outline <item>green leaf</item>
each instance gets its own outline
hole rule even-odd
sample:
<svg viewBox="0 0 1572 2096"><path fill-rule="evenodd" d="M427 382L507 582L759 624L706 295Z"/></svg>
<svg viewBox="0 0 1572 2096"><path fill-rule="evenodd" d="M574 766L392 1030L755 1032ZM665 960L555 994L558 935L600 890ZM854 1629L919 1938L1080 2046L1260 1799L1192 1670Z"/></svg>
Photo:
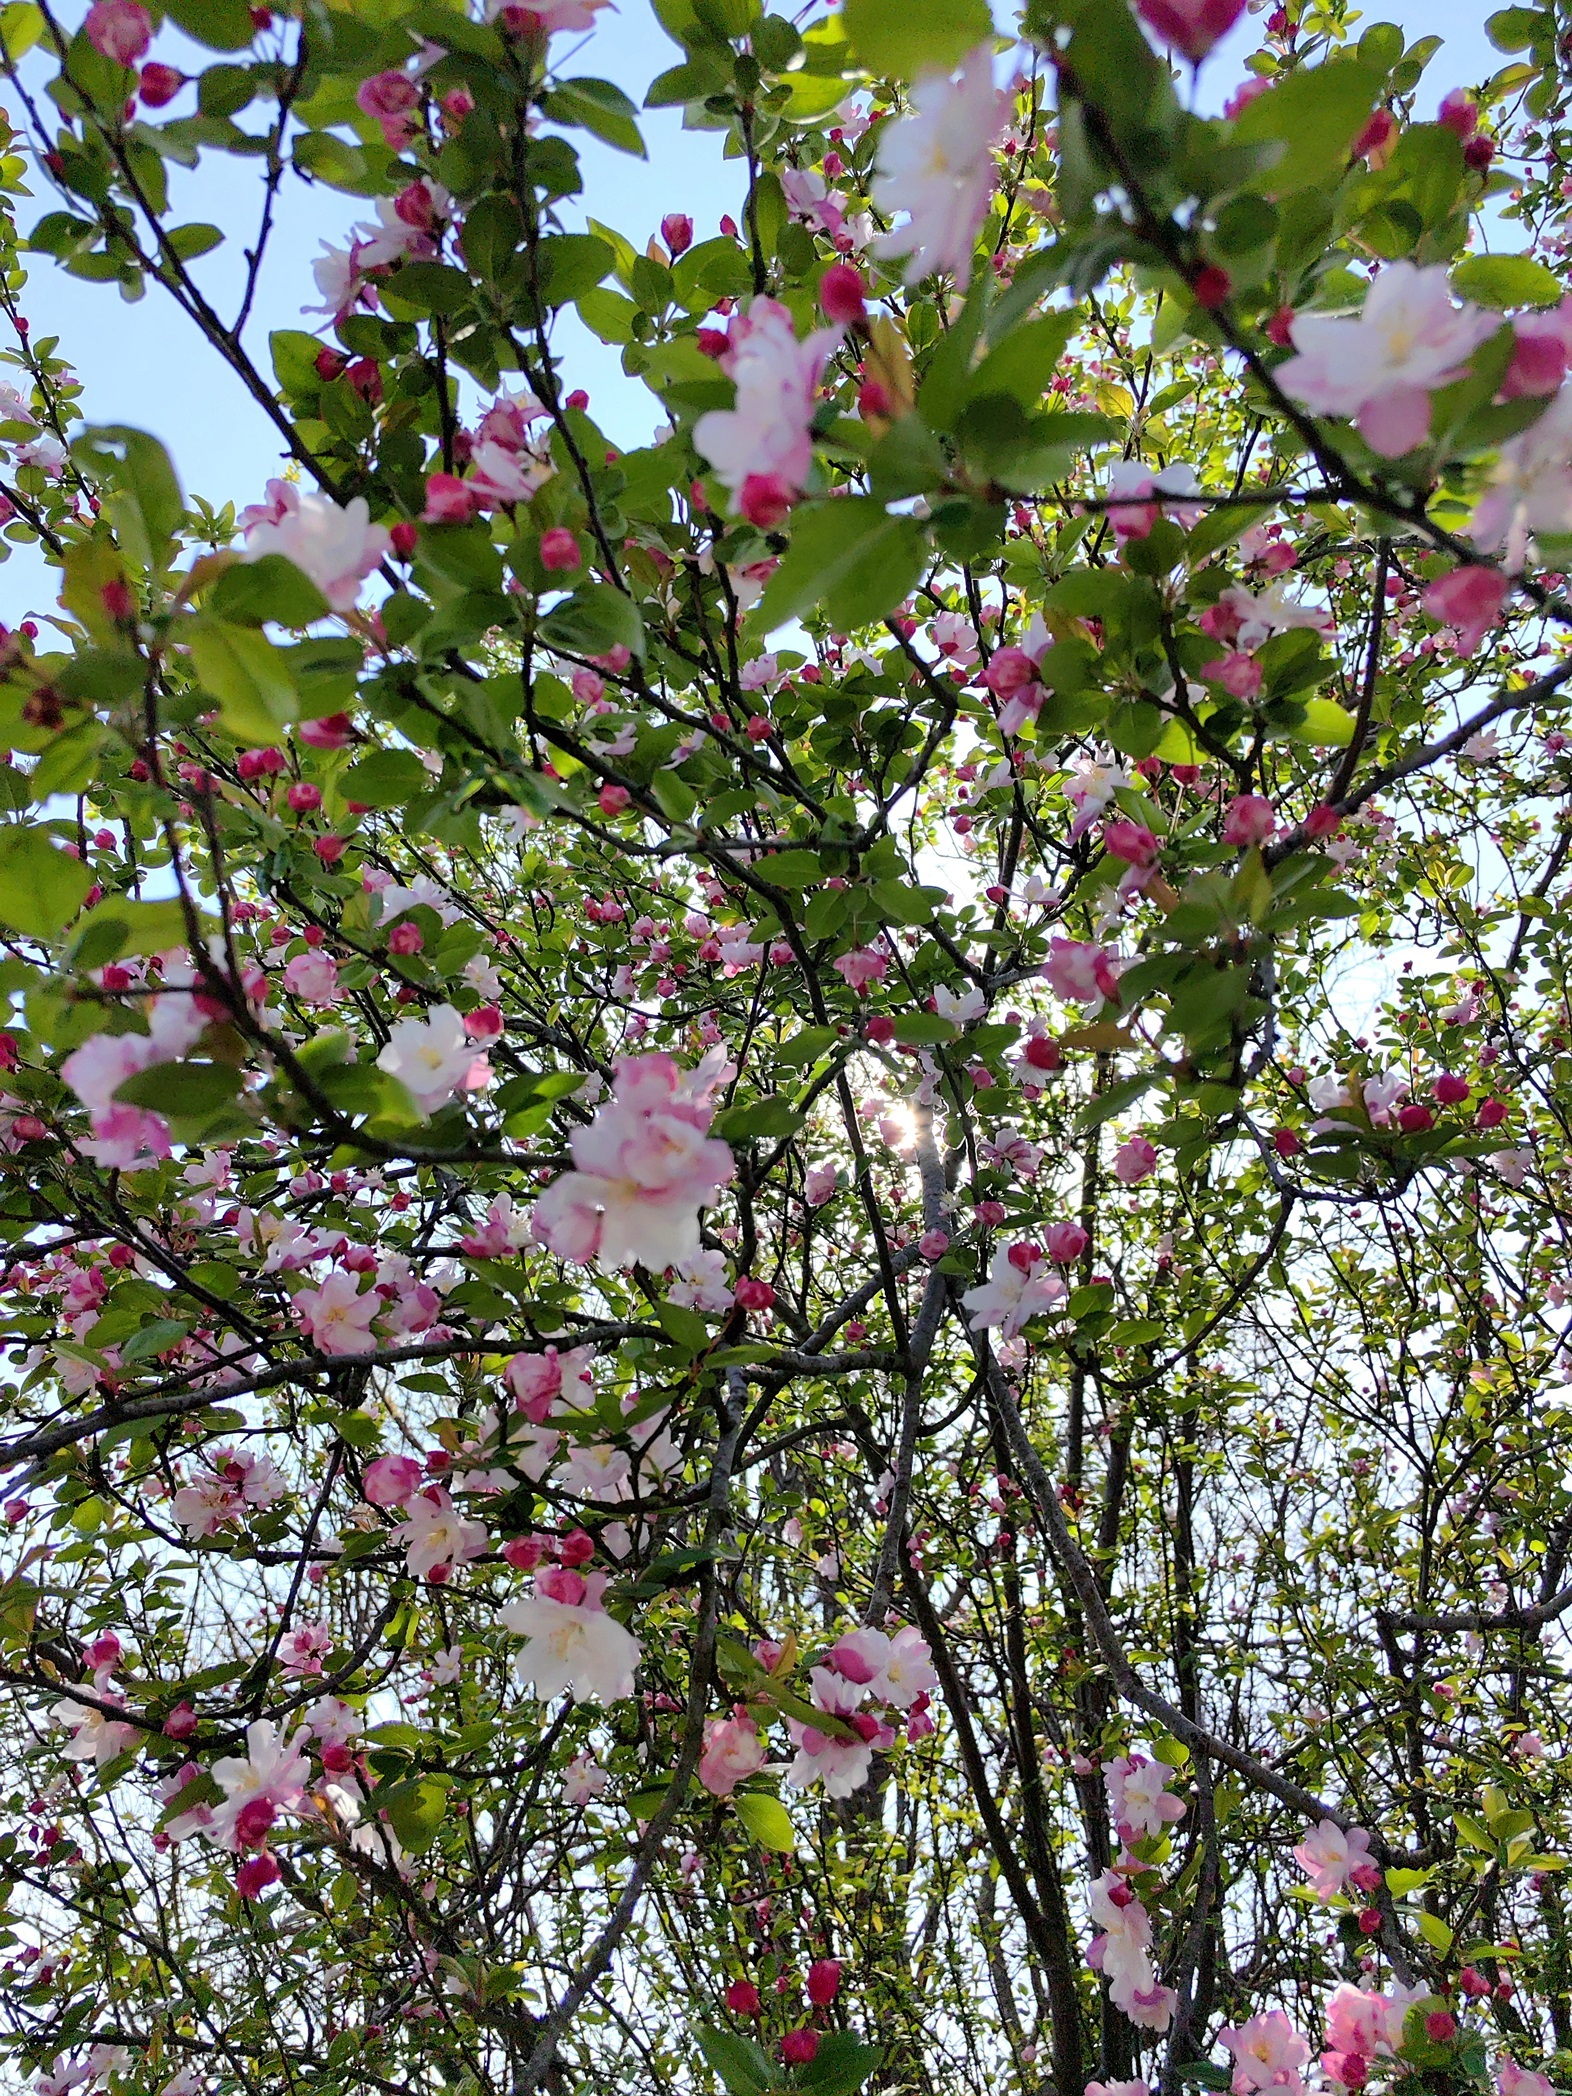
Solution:
<svg viewBox="0 0 1572 2096"><path fill-rule="evenodd" d="M357 762L341 778L340 787L345 799L377 808L402 805L433 788L433 778L414 751L398 749L378 751Z"/></svg>
<svg viewBox="0 0 1572 2096"><path fill-rule="evenodd" d="M206 596L206 606L216 618L254 626L269 621L292 628L303 628L328 615L328 604L318 587L284 556L270 552L253 561L239 561L224 570Z"/></svg>
<svg viewBox="0 0 1572 2096"><path fill-rule="evenodd" d="M871 73L907 81L927 72L950 72L973 47L992 40L994 32L987 0L908 0L846 0L844 15L846 34L855 58Z"/></svg>
<svg viewBox="0 0 1572 2096"><path fill-rule="evenodd" d="M40 10L28 0L12 0L12 4L0 8L0 42L7 63L14 63L38 42L43 32L43 19Z"/></svg>
<svg viewBox="0 0 1572 2096"><path fill-rule="evenodd" d="M736 1794L733 1801L739 1818L753 1840L761 1847L782 1853L794 1853L796 1846L796 1836L789 1814L778 1798L763 1792L745 1792Z"/></svg>
<svg viewBox="0 0 1572 2096"><path fill-rule="evenodd" d="M310 131L296 136L291 149L293 165L304 174L331 187L352 195L373 195L385 192L389 186L382 173L388 162L388 155L380 150L374 157L368 149L351 143L329 131Z"/></svg>
<svg viewBox="0 0 1572 2096"><path fill-rule="evenodd" d="M385 1812L394 1832L405 1849L417 1854L429 1849L448 1814L452 1778L444 1775L425 1775L411 1781L380 1788L377 1793L378 1810Z"/></svg>
<svg viewBox="0 0 1572 2096"><path fill-rule="evenodd" d="M1558 277L1545 265L1526 255L1484 254L1466 257L1453 269L1452 283L1459 296L1496 311L1522 305L1546 307L1558 304L1563 294Z"/></svg>
<svg viewBox="0 0 1572 2096"><path fill-rule="evenodd" d="M184 497L165 447L152 435L117 424L87 429L71 446L73 457L87 476L114 492L114 518L128 552L142 567L164 566L185 512Z"/></svg>
<svg viewBox="0 0 1572 2096"><path fill-rule="evenodd" d="M204 223L191 223L171 230L168 236L170 246L181 261L189 261L213 250L223 242L224 236L218 227Z"/></svg>
<svg viewBox="0 0 1572 2096"><path fill-rule="evenodd" d="M740 2035L709 2026L699 2026L694 2033L707 2065L720 2079L729 2096L759 2096L759 2092L781 2088L781 2076L756 2043Z"/></svg>
<svg viewBox="0 0 1572 2096"><path fill-rule="evenodd" d="M1342 58L1296 71L1248 104L1234 123L1235 140L1243 144L1279 143L1283 149L1274 166L1249 185L1269 196L1280 197L1314 185L1341 167L1385 85L1384 75L1352 59Z"/></svg>
<svg viewBox="0 0 1572 2096"><path fill-rule="evenodd" d="M1356 725L1354 716L1335 701L1313 698L1303 703L1304 721L1291 732L1291 739L1323 747L1346 748L1352 743Z"/></svg>
<svg viewBox="0 0 1572 2096"><path fill-rule="evenodd" d="M1037 407L1050 386L1067 345L1082 323L1084 315L1078 307L1035 318L1007 333L988 354L968 382L964 398L968 401L992 394L1010 395L1028 410ZM1111 428L1101 416L1085 416L1083 420Z"/></svg>
<svg viewBox="0 0 1572 2096"><path fill-rule="evenodd" d="M127 1078L115 1092L116 1099L173 1118L195 1118L208 1115L237 1095L243 1074L230 1064L191 1062L160 1062L149 1066Z"/></svg>
<svg viewBox="0 0 1572 2096"><path fill-rule="evenodd" d="M792 1135L800 1125L801 1115L789 1100L777 1095L728 1109L715 1123L715 1133L725 1142L734 1143L752 1139L776 1139Z"/></svg>
<svg viewBox="0 0 1572 2096"><path fill-rule="evenodd" d="M215 1806L223 1802L225 1794L214 1778L205 1772L194 1776L178 1789L161 1808L156 1824L161 1828L177 1818L201 1805Z"/></svg>
<svg viewBox="0 0 1572 2096"><path fill-rule="evenodd" d="M145 901L128 897L111 897L97 904L82 917L73 938L70 955L72 964L79 969L95 969L129 956L150 954L185 947L188 935L184 909L178 900Z"/></svg>
<svg viewBox="0 0 1572 2096"><path fill-rule="evenodd" d="M712 1336L708 1325L699 1313L667 1301L657 1305L656 1316L663 1332L691 1356L697 1356L709 1346Z"/></svg>
<svg viewBox="0 0 1572 2096"><path fill-rule="evenodd" d="M756 862L754 870L759 877L775 885L793 889L802 889L816 884L825 877L822 862L815 853L805 850L788 850L772 854Z"/></svg>
<svg viewBox="0 0 1572 2096"><path fill-rule="evenodd" d="M94 883L92 872L81 861L57 848L45 829L30 827L9 829L0 834L0 921L26 936L51 940L74 918Z"/></svg>
<svg viewBox="0 0 1572 2096"><path fill-rule="evenodd" d="M547 646L572 654L595 656L606 654L620 644L641 660L645 653L645 637L642 619L631 598L608 583L592 583L581 586L568 599L554 607L541 622L540 635Z"/></svg>
<svg viewBox="0 0 1572 2096"><path fill-rule="evenodd" d="M464 254L467 265L488 280L499 280L508 269L524 239L523 220L518 208L511 198L494 193L478 199L466 217L464 225Z"/></svg>
<svg viewBox="0 0 1572 2096"><path fill-rule="evenodd" d="M247 0L167 0L163 11L187 34L210 49L232 51L249 48L258 33Z"/></svg>
<svg viewBox="0 0 1572 2096"><path fill-rule="evenodd" d="M561 234L542 239L536 251L540 297L548 307L557 307L573 302L602 282L616 264L613 248L592 234Z"/></svg>
<svg viewBox="0 0 1572 2096"><path fill-rule="evenodd" d="M928 556L923 526L908 516L890 516L874 498L853 497L803 507L794 515L792 541L755 614L758 629L767 632L819 605L833 628L847 633L878 618L898 605L920 579Z"/></svg>
<svg viewBox="0 0 1572 2096"><path fill-rule="evenodd" d="M954 1022L936 1013L913 1013L902 1016L894 1021L895 1039L903 1045L936 1045L954 1040L959 1030Z"/></svg>
<svg viewBox="0 0 1572 2096"><path fill-rule="evenodd" d="M815 2058L800 2070L795 2086L816 2096L855 2096L878 2066L883 2056L881 2048L867 2044L854 2031L838 2030L824 2034Z"/></svg>
<svg viewBox="0 0 1572 2096"><path fill-rule="evenodd" d="M178 1319L159 1319L140 1326L119 1348L123 1362L133 1363L154 1358L184 1339L192 1329L189 1323Z"/></svg>
<svg viewBox="0 0 1572 2096"><path fill-rule="evenodd" d="M202 688L218 701L224 727L239 740L265 747L275 742L279 727L300 717L298 696L285 655L256 628L230 623L202 613L184 624L183 632Z"/></svg>
<svg viewBox="0 0 1572 2096"><path fill-rule="evenodd" d="M382 286L389 312L400 318L435 316L452 317L469 305L474 297L474 284L464 272L445 264L429 261L406 261Z"/></svg>
<svg viewBox="0 0 1572 2096"><path fill-rule="evenodd" d="M541 100L541 110L552 122L584 128L618 149L644 160L649 156L637 126L635 106L615 84L598 78L580 77L557 83Z"/></svg>
<svg viewBox="0 0 1572 2096"><path fill-rule="evenodd" d="M315 393L322 383L314 365L322 345L316 338L299 330L284 329L272 331L268 339L274 372L282 391L292 395Z"/></svg>
<svg viewBox="0 0 1572 2096"><path fill-rule="evenodd" d="M1511 7L1497 11L1486 18L1485 32L1498 51L1512 53L1529 48L1538 40L1550 38L1554 33L1554 20L1548 10L1524 7Z"/></svg>

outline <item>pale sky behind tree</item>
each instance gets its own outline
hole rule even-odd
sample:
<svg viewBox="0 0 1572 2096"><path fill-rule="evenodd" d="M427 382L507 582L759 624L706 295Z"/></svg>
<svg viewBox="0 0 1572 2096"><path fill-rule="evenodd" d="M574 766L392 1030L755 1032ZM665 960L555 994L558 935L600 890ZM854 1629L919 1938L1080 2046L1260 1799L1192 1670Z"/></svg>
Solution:
<svg viewBox="0 0 1572 2096"><path fill-rule="evenodd" d="M45 255L34 257L23 303L36 338L55 335L86 389L82 404L90 421L129 424L151 431L167 444L189 493L239 504L258 498L268 477L282 470L277 433L239 382L156 285L137 303L122 302L113 288L72 278ZM720 134L683 131L679 112L655 111L640 116L650 160L642 163L576 132L586 183L579 209L612 224L642 247L668 210L690 212L702 239L741 198L740 166L722 161ZM321 316L302 317L300 307L317 299L310 266L322 238L342 241L350 224L371 214L370 202L292 180L285 185L247 340L261 368L268 371L267 334L274 327L317 327ZM228 236L224 247L195 265L194 274L226 318L237 302L247 235L258 204L257 162L206 156L196 177L169 170L180 219L219 224ZM1411 41L1429 33L1446 38L1420 86L1419 111L1429 115L1449 87L1480 83L1506 62L1483 34L1487 8L1473 0L1374 0L1364 19L1396 21ZM650 80L679 57L645 0L621 0L619 11L577 45L560 38L554 53L563 71L612 78L639 103ZM594 414L614 441L645 441L656 418L653 400L621 372L620 353L590 336L570 313L562 321L572 383L589 389ZM1249 13L1209 59L1201 77L1202 102L1218 104L1242 76L1243 61L1262 35L1260 17ZM12 622L47 605L43 567L21 549L0 570L0 618ZM21 226L58 203L52 194L18 208ZM155 54L179 62L179 34L166 26ZM994 0L996 17L1007 17L1006 0Z"/></svg>

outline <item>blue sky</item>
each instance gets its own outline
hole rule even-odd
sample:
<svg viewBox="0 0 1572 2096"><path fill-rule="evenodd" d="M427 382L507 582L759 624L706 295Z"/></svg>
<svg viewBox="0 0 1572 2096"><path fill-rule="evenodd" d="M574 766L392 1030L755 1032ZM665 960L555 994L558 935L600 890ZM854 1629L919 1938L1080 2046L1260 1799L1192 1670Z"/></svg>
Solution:
<svg viewBox="0 0 1572 2096"><path fill-rule="evenodd" d="M215 501L253 499L280 465L276 433L234 376L211 354L163 292L154 288L137 304L122 303L114 289L72 279L43 255L33 258L24 303L35 336L58 335L85 388L84 406L91 421L127 423L150 430L169 446L188 489ZM644 164L575 133L587 177L584 208L643 246L667 210L689 210L703 238L740 196L739 167L722 160L718 133L684 132L677 112L651 112L641 119L651 158ZM309 266L321 238L338 239L367 208L360 200L287 182L248 339L264 371L269 329L302 326L301 306L316 299ZM256 208L256 164L213 155L194 176L171 172L181 218L220 224L231 240L196 268L220 312L233 311L242 263L240 251ZM1472 0L1383 0L1365 19L1396 21L1410 38L1437 32L1447 40L1427 72L1421 108L1455 85L1482 80L1503 63L1482 34L1485 7ZM638 103L649 80L679 56L644 0L624 0L574 56L565 38L558 49L566 70L615 79ZM636 442L650 427L649 396L622 376L617 354L576 328L570 339L573 380L589 389L596 416L617 441ZM1203 91L1220 97L1236 82L1260 32L1259 20L1248 15L1208 64ZM15 622L50 586L34 560L15 556L0 571L0 617ZM43 195L22 209L23 225L55 201ZM178 38L166 28L156 54L176 58Z"/></svg>

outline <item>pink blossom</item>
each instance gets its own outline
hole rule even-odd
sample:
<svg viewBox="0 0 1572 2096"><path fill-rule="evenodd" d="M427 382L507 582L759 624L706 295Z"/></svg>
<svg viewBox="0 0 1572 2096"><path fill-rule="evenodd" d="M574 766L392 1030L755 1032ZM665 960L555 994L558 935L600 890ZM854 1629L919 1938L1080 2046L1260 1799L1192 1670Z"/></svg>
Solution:
<svg viewBox="0 0 1572 2096"><path fill-rule="evenodd" d="M283 1669L288 1673L298 1676L321 1674L322 1656L332 1648L332 1636L325 1626L318 1624L301 1624L286 1633L279 1643L278 1656Z"/></svg>
<svg viewBox="0 0 1572 2096"><path fill-rule="evenodd" d="M733 511L748 481L776 482L787 507L805 488L812 465L811 423L824 364L843 333L839 327L817 330L799 343L788 308L771 298L755 297L744 316L733 322L720 368L736 382L736 403L732 409L711 410L699 418L693 430L694 443L733 496Z"/></svg>
<svg viewBox="0 0 1572 2096"><path fill-rule="evenodd" d="M1059 1303L1067 1293L1064 1280L1040 1259L1028 1263L1011 1256L1019 1247L1003 1247L994 1255L987 1281L968 1290L961 1300L971 1314L968 1328L977 1332L996 1327L1005 1340L1016 1336L1031 1319Z"/></svg>
<svg viewBox="0 0 1572 2096"><path fill-rule="evenodd" d="M413 114L420 100L420 90L416 81L402 71L386 70L362 82L355 93L356 106L379 125L385 145L393 152L403 152L413 132Z"/></svg>
<svg viewBox="0 0 1572 2096"><path fill-rule="evenodd" d="M588 1754L581 1752L574 1756L563 1775L563 1798L571 1809L581 1810L607 1790L610 1780L606 1771Z"/></svg>
<svg viewBox="0 0 1572 2096"><path fill-rule="evenodd" d="M1229 802L1224 812L1223 838L1226 843L1244 847L1258 846L1273 834L1277 826L1275 811L1269 799L1257 794L1239 794Z"/></svg>
<svg viewBox="0 0 1572 2096"><path fill-rule="evenodd" d="M243 514L246 543L243 558L252 562L269 553L281 554L318 586L332 610L345 613L356 605L362 580L373 572L388 552L392 541L385 526L371 524L366 499L358 495L342 506L317 491L301 491L289 483L273 481L269 490L280 490L281 514L247 523Z"/></svg>
<svg viewBox="0 0 1572 2096"><path fill-rule="evenodd" d="M1372 1864L1369 1833L1360 1827L1340 1828L1331 1820L1323 1820L1292 1851L1294 1859L1305 1873L1319 1900L1324 1903L1341 1891L1355 1870Z"/></svg>
<svg viewBox="0 0 1572 2096"><path fill-rule="evenodd" d="M593 28L595 15L613 0L499 0L488 0L487 19L500 18L517 34L533 34L543 38L562 30L584 31Z"/></svg>
<svg viewBox="0 0 1572 2096"><path fill-rule="evenodd" d="M1141 1184L1156 1168L1159 1155L1150 1140L1140 1135L1128 1139L1118 1150L1114 1159L1115 1176L1123 1185Z"/></svg>
<svg viewBox="0 0 1572 2096"><path fill-rule="evenodd" d="M909 222L875 240L872 251L882 257L906 257L905 280L911 285L936 272L948 273L962 290L970 280L977 238L987 212L996 179L993 150L1007 119L1005 103L993 84L992 47L984 43L968 56L957 80L929 72L918 79L909 93L909 114L881 128L873 201L888 217L905 211Z"/></svg>
<svg viewBox="0 0 1572 2096"><path fill-rule="evenodd" d="M385 1305L374 1289L361 1292L356 1274L334 1268L319 1287L299 1290L292 1299L294 1310L312 1344L324 1355L352 1355L374 1352L378 1343L370 1327Z"/></svg>
<svg viewBox="0 0 1572 2096"><path fill-rule="evenodd" d="M535 1594L500 1608L497 1619L504 1628L527 1641L513 1663L515 1674L544 1701L569 1692L576 1701L612 1702L631 1695L641 1650L635 1637L605 1611L601 1597L607 1579L605 1574L581 1575L556 1568L537 1576Z"/></svg>
<svg viewBox="0 0 1572 2096"><path fill-rule="evenodd" d="M464 1027L461 1015L449 1004L435 1006L423 1020L414 1018L397 1021L377 1058L377 1067L404 1084L424 1117L434 1114L458 1093L482 1089L491 1079L491 1068L484 1055L477 1055Z"/></svg>
<svg viewBox="0 0 1572 2096"><path fill-rule="evenodd" d="M1255 697L1261 689L1263 682L1263 669L1253 656L1240 650L1233 650L1222 657L1202 665L1201 674L1222 684L1235 698L1248 699Z"/></svg>
<svg viewBox="0 0 1572 2096"><path fill-rule="evenodd" d="M1137 11L1141 18L1163 42L1175 48L1194 63L1199 63L1233 26L1243 12L1247 0L1137 0Z"/></svg>
<svg viewBox="0 0 1572 2096"><path fill-rule="evenodd" d="M1106 512L1118 542L1147 538L1161 515L1169 515L1185 529L1191 528L1205 510L1179 502L1160 502L1156 497L1198 495L1202 490L1191 465L1181 461L1155 472L1138 460L1118 461L1110 470L1107 490L1110 506Z"/></svg>
<svg viewBox="0 0 1572 2096"><path fill-rule="evenodd" d="M1112 855L1139 869L1149 868L1156 863L1160 847L1157 839L1149 828L1126 818L1120 818L1108 824L1103 831L1103 844Z"/></svg>
<svg viewBox="0 0 1572 2096"><path fill-rule="evenodd" d="M152 36L152 20L147 10L135 0L95 0L83 23L84 34L95 50L113 64L128 68L138 63L149 49Z"/></svg>
<svg viewBox="0 0 1572 2096"><path fill-rule="evenodd" d="M1042 972L1054 994L1067 1002L1095 1004L1105 999L1117 999L1117 980L1112 956L1107 949L1097 944L1053 936L1050 946L1050 957Z"/></svg>
<svg viewBox="0 0 1572 2096"><path fill-rule="evenodd" d="M1285 392L1317 414L1352 417L1370 446L1385 456L1398 457L1423 441L1429 430L1431 391L1456 379L1472 353L1502 325L1498 315L1454 302L1445 266L1419 268L1405 260L1386 264L1367 291L1360 315L1348 319L1304 312L1295 316L1290 332L1296 355L1277 369L1276 379Z"/></svg>
<svg viewBox="0 0 1572 2096"><path fill-rule="evenodd" d="M1219 2033L1220 2042L1233 2054L1235 2064L1231 2086L1236 2096L1248 2096L1252 2091L1281 2090L1292 2096L1303 2096L1304 2084L1299 2071L1309 2060L1309 2047L1280 2009L1253 2016L1240 2027L1226 2027Z"/></svg>
<svg viewBox="0 0 1572 2096"><path fill-rule="evenodd" d="M834 958L832 965L851 989L860 993L876 982L882 982L889 969L889 956L875 948L859 948Z"/></svg>
<svg viewBox="0 0 1572 2096"><path fill-rule="evenodd" d="M311 950L292 958L283 971L283 985L286 991L311 1006L325 1008L336 1004L340 998L337 964L332 956L319 950Z"/></svg>
<svg viewBox="0 0 1572 2096"><path fill-rule="evenodd" d="M706 1726L704 1745L698 1772L702 1786L714 1796L731 1797L739 1783L755 1775L768 1758L768 1751L751 1718L738 1713L732 1717L711 1719Z"/></svg>
<svg viewBox="0 0 1572 2096"><path fill-rule="evenodd" d="M1476 544L1487 549L1504 544L1508 573L1520 573L1534 534L1572 532L1572 386L1562 386L1541 416L1527 429L1501 446L1492 482L1476 510L1471 529Z"/></svg>
<svg viewBox="0 0 1572 2096"><path fill-rule="evenodd" d="M867 1782L878 1737L877 1732L867 1740L833 1738L790 1717L786 1727L798 1751L783 1780L789 1789L804 1790L821 1781L829 1798L840 1799L854 1795ZM893 1734L889 1736L886 1745L893 1744Z"/></svg>
<svg viewBox="0 0 1572 2096"><path fill-rule="evenodd" d="M1524 2068L1507 2056L1502 2059L1498 2068L1497 2088L1498 2096L1553 2096L1552 2084L1545 2076Z"/></svg>
<svg viewBox="0 0 1572 2096"><path fill-rule="evenodd" d="M1401 2042L1404 2018L1411 2001L1423 1997L1424 1989L1398 1990L1390 1997L1378 1992L1364 1992L1344 1982L1328 1998L1325 2019L1325 2034L1328 2047L1339 2054L1368 2058L1394 2055Z"/></svg>
<svg viewBox="0 0 1572 2096"><path fill-rule="evenodd" d="M302 1800L311 1775L304 1749L306 1734L301 1729L287 1743L276 1725L270 1720L254 1720L247 1728L247 1756L222 1758L213 1765L212 1776L225 1793L224 1801L215 1808L209 1831L219 1846L235 1851L259 1847L279 1812L293 1810Z"/></svg>
<svg viewBox="0 0 1572 2096"><path fill-rule="evenodd" d="M72 1737L63 1750L66 1760L76 1763L91 1761L100 1769L138 1744L142 1736L139 1728L69 1696L57 1700L48 1712L54 1722L70 1729ZM95 1674L92 1691L101 1701L123 1709L125 1700L114 1691L107 1674Z"/></svg>
<svg viewBox="0 0 1572 2096"><path fill-rule="evenodd" d="M1499 620L1512 586L1506 577L1494 569L1482 566L1465 565L1454 568L1428 586L1421 601L1424 612L1454 632L1459 655L1471 655Z"/></svg>
<svg viewBox="0 0 1572 2096"><path fill-rule="evenodd" d="M448 1583L455 1565L479 1557L488 1547L489 1535L484 1523L461 1516L444 1488L429 1484L406 1503L404 1523L393 1532L393 1541L406 1547L409 1575L439 1585Z"/></svg>
<svg viewBox="0 0 1572 2096"><path fill-rule="evenodd" d="M420 1490L425 1480L425 1472L421 1463L412 1457L399 1455L377 1457L367 1466L364 1475L364 1493L368 1502L376 1506L403 1506Z"/></svg>
<svg viewBox="0 0 1572 2096"><path fill-rule="evenodd" d="M713 1115L712 1097L726 1066L710 1056L694 1073L685 1073L669 1056L659 1053L620 1061L615 1068L612 1095L587 1127L577 1128L569 1140L576 1168L552 1184L535 1208L533 1227L536 1238L559 1256L581 1263L596 1258L606 1270L642 1263L657 1270L687 1260L699 1251L698 1216L732 1179L736 1165L727 1144L705 1136Z"/></svg>
<svg viewBox="0 0 1572 2096"><path fill-rule="evenodd" d="M1093 2081L1087 2083L1083 2096L1151 2096L1149 2085L1143 2078L1109 2083Z"/></svg>
<svg viewBox="0 0 1572 2096"><path fill-rule="evenodd" d="M1572 356L1572 298L1568 298L1554 312L1519 315L1513 320L1514 340L1513 356L1501 386L1502 399L1554 394L1562 383Z"/></svg>
<svg viewBox="0 0 1572 2096"><path fill-rule="evenodd" d="M1161 1836L1166 1828L1184 1817L1187 1807L1165 1787L1172 1772L1166 1765L1139 1753L1117 1758L1108 1764L1104 1777L1111 1813L1121 1838L1127 1842Z"/></svg>
<svg viewBox="0 0 1572 2096"><path fill-rule="evenodd" d="M594 1349L586 1346L563 1353L549 1345L542 1354L514 1354L505 1365L502 1378L513 1395L514 1405L539 1426L554 1412L592 1410L595 1397L593 1379Z"/></svg>
<svg viewBox="0 0 1572 2096"><path fill-rule="evenodd" d="M822 1205L834 1196L839 1178L838 1167L830 1164L819 1164L809 1168L805 1178L804 1197L810 1206Z"/></svg>

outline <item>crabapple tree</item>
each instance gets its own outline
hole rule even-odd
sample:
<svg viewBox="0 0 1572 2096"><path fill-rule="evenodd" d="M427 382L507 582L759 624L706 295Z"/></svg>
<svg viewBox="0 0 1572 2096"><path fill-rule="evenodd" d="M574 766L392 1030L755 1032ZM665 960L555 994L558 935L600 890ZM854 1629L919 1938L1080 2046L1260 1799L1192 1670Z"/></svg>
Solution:
<svg viewBox="0 0 1572 2096"><path fill-rule="evenodd" d="M644 99L714 151L712 196L676 196L642 252L588 179L610 149L640 185L650 120L617 84L607 0L92 0L10 0L0 234L0 548L31 615L0 635L1 1686L0 2072L37 2096L483 2096L1398 2091L1539 2096L1572 2086L1568 1634L1572 1595L1572 1001L1572 243L1567 0L1493 14L1494 77L1458 81L1442 46L1328 0L937 0L644 0L671 48ZM276 431L279 472L237 513L188 488L153 434L95 420L62 344L30 329L28 271L56 268L177 314ZM322 252L269 333L284 210L321 212ZM199 224L178 208L227 155L224 216Z"/></svg>

